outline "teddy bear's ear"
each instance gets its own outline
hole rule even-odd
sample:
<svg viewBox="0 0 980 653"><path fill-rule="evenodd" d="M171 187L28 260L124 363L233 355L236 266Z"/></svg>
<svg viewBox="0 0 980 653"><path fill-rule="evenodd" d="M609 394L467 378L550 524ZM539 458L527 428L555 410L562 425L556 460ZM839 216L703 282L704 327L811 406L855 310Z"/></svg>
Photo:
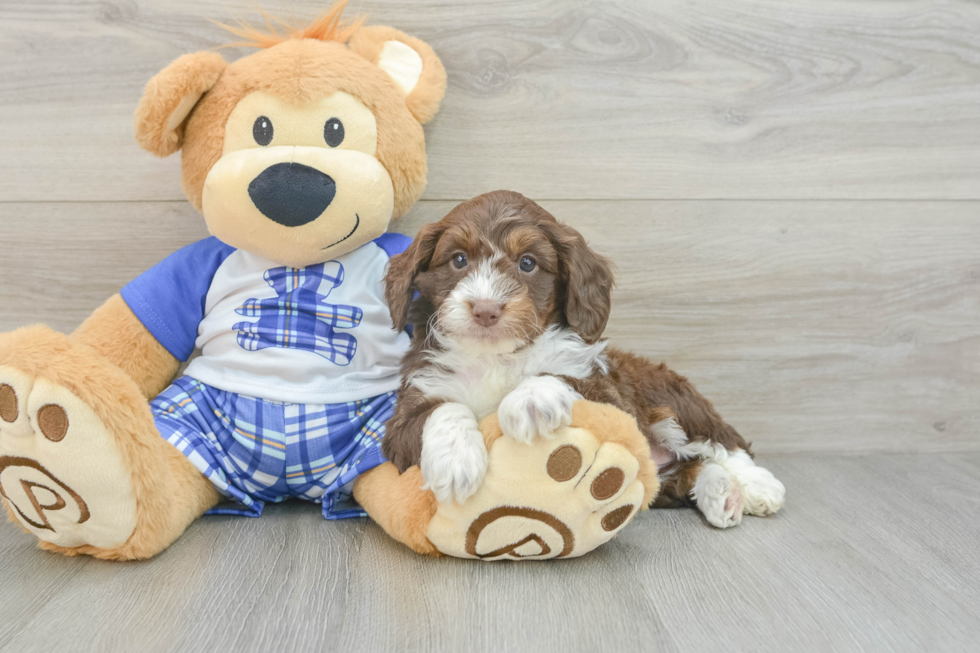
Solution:
<svg viewBox="0 0 980 653"><path fill-rule="evenodd" d="M168 156L182 147L186 119L203 94L212 88L227 64L218 53L204 51L181 56L153 77L146 85L143 96L135 112L134 121L136 140L143 149L162 157Z"/></svg>
<svg viewBox="0 0 980 653"><path fill-rule="evenodd" d="M424 124L433 118L445 93L446 83L446 72L441 61L429 45L394 28L383 26L369 26L359 28L350 39L349 46L351 50L375 64L391 76L404 93L409 110L420 123Z"/></svg>

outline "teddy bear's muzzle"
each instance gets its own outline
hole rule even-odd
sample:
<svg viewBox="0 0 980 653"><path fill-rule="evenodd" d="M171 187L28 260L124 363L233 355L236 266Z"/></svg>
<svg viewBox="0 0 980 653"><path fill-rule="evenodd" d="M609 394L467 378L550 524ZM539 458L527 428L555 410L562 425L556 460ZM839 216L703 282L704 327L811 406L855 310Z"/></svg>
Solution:
<svg viewBox="0 0 980 653"><path fill-rule="evenodd" d="M330 176L312 167L294 162L282 162L268 167L249 184L248 193L253 203L260 212L274 222L289 227L295 227L310 223L321 215L333 200L336 194L336 183Z"/></svg>

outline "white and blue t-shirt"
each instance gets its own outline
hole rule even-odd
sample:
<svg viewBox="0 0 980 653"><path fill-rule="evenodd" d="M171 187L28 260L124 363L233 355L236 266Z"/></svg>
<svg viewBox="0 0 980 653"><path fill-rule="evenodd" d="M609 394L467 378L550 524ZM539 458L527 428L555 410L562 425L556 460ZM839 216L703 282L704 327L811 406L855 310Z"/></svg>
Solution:
<svg viewBox="0 0 980 653"><path fill-rule="evenodd" d="M332 261L299 269L278 265L259 256L231 247L211 237L181 249L129 283L121 292L124 300L154 337L176 358L185 362L197 347L203 351L186 369L185 374L220 390L286 403L334 404L372 397L398 389L400 360L409 348L409 334L393 330L384 295L383 279L389 257L406 250L412 239L400 234L386 234Z"/></svg>

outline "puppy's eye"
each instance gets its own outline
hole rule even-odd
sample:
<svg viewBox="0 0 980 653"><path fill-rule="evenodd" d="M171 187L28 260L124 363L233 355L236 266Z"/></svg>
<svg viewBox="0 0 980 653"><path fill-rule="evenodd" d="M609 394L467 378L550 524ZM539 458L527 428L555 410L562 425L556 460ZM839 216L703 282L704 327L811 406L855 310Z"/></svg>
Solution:
<svg viewBox="0 0 980 653"><path fill-rule="evenodd" d="M255 121L253 125L253 137L257 144L261 146L267 146L272 140L274 131L271 120L265 116L260 116Z"/></svg>
<svg viewBox="0 0 980 653"><path fill-rule="evenodd" d="M455 268L460 269L466 267L468 263L466 254L461 252L455 253L452 258L452 261Z"/></svg>
<svg viewBox="0 0 980 653"><path fill-rule="evenodd" d="M337 147L343 142L345 135L344 127L341 121L335 117L326 121L324 128L324 138L326 143L331 147Z"/></svg>
<svg viewBox="0 0 980 653"><path fill-rule="evenodd" d="M536 262L533 258L525 256L520 259L519 265L519 269L523 272L527 273L533 271L536 267Z"/></svg>

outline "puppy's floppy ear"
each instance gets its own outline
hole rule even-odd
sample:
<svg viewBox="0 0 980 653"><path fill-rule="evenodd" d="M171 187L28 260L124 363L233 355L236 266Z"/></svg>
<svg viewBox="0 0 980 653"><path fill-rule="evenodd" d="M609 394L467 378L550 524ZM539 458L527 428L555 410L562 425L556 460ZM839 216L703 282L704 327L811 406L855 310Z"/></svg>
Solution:
<svg viewBox="0 0 980 653"><path fill-rule="evenodd" d="M559 252L559 275L563 285L564 303L564 313L568 326L590 344L598 340L606 327L611 307L611 295L614 283L611 267L607 259L591 251L581 233L566 225L557 223L550 226L552 243Z"/></svg>
<svg viewBox="0 0 980 653"><path fill-rule="evenodd" d="M441 61L429 45L396 29L385 26L369 26L359 28L349 40L350 49L382 69L394 80L405 96L408 109L421 124L427 123L437 112L446 88L446 71Z"/></svg>
<svg viewBox="0 0 980 653"><path fill-rule="evenodd" d="M430 262L438 242L446 227L437 222L424 225L411 245L403 252L391 258L385 277L385 298L389 308L394 329L400 331L405 329L410 307L415 293L414 280L417 274L425 270Z"/></svg>
<svg viewBox="0 0 980 653"><path fill-rule="evenodd" d="M204 51L181 56L153 77L146 85L143 96L135 112L134 121L136 140L142 148L158 156L165 157L175 152L182 147L186 119L203 94L212 88L227 65L220 55L214 52Z"/></svg>

